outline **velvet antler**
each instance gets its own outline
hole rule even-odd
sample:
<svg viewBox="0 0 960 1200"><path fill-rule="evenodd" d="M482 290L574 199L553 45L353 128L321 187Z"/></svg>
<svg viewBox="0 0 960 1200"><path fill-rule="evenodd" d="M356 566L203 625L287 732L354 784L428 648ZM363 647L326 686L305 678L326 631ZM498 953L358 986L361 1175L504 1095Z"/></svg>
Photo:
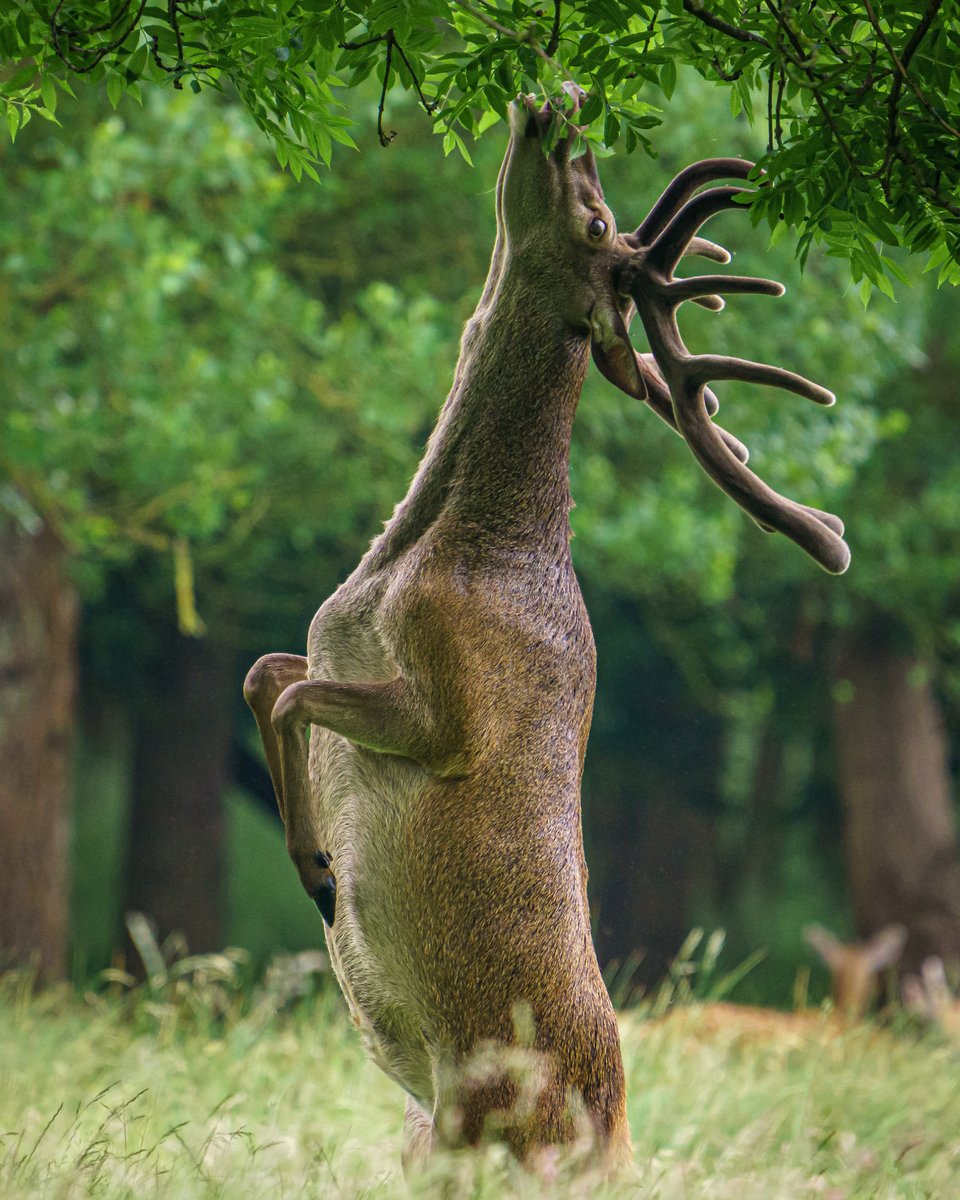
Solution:
<svg viewBox="0 0 960 1200"><path fill-rule="evenodd" d="M713 275L676 279L672 275L682 256L693 253L725 263L731 258L723 248L697 235L705 221L723 210L739 206L735 198L748 190L737 186L716 187L696 194L703 184L723 178L747 178L753 164L735 159L708 159L686 168L670 183L639 228L625 239L634 252L621 271L618 288L632 299L643 324L652 355L637 355L637 363L647 394L644 398L682 435L709 476L765 529L776 530L791 538L828 571L841 574L849 565L850 551L843 539L844 526L838 517L795 502L777 493L745 465L747 456L743 446L711 420L718 404L707 386L708 381L735 380L783 388L823 405L833 405L835 398L830 391L786 369L734 357L691 354L683 343L676 321L676 308L687 299L716 310L724 306L719 293L779 296L785 291L779 282L761 278Z"/></svg>

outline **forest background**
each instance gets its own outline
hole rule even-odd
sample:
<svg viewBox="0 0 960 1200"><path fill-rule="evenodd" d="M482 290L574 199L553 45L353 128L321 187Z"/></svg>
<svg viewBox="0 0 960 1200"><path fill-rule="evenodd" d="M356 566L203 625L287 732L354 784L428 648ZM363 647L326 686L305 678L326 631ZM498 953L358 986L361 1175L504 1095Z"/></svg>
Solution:
<svg viewBox="0 0 960 1200"><path fill-rule="evenodd" d="M335 147L333 171L295 183L229 94L148 91L143 106L93 89L72 104L62 128L35 119L2 149L0 392L0 775L8 796L36 795L17 832L34 848L0 883L0 942L17 953L38 952L45 972L89 979L124 945L123 913L142 910L197 951L239 943L260 963L272 953L322 944L321 924L291 870L240 683L249 664L266 650L302 651L310 616L350 570L403 493L452 376L460 327L478 298L494 234L493 187L504 143L496 127L469 149L475 168L446 155L411 93L394 96L389 116L398 136L386 150L377 143L378 87L373 83L347 96L361 152ZM656 981L693 925L727 929L726 965L765 952L737 994L789 1005L807 921L819 920L846 936L905 921L915 962L930 951L960 960L960 895L954 778L960 719L960 464L955 454L958 298L904 258L909 284L864 306L846 263L812 250L801 275L788 236L774 245L737 212L714 221L710 236L736 250L737 271L784 279L784 299L738 298L721 314L684 314L691 345L783 364L833 388L840 400L828 414L777 396L723 391L724 414L773 486L846 517L855 562L843 578L824 577L786 540L764 536L710 484L671 431L591 372L578 417L573 448L574 556L598 641L599 687L583 790L595 934L602 961L623 986ZM720 90L679 72L667 126L649 132L658 158L614 156L601 164L609 201L625 228L638 221L675 170L703 155L759 154L763 138ZM22 778L29 739L43 739L49 779ZM44 896L28 929L11 898L14 884ZM42 808L68 775L71 812ZM69 844L70 883L49 868Z"/></svg>

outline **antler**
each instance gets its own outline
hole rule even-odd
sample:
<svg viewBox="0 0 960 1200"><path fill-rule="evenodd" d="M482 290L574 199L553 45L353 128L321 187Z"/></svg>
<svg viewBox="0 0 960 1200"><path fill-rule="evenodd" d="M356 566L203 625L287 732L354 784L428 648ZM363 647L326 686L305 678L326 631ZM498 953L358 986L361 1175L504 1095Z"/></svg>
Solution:
<svg viewBox="0 0 960 1200"><path fill-rule="evenodd" d="M725 304L718 293L780 296L785 290L781 284L769 279L720 275L673 279L673 271L684 254L697 254L724 263L731 259L723 248L696 235L705 221L723 210L738 206L735 198L749 190L738 186L717 187L695 194L704 183L723 178L746 178L754 164L734 159L708 159L686 168L671 182L639 228L625 239L634 251L619 278L620 291L632 298L645 330L653 356L637 355L637 365L647 390L646 401L682 435L709 476L765 529L780 531L793 540L828 571L840 574L849 566L850 552L842 537L845 528L839 517L795 502L774 491L746 466L746 449L710 419L718 406L707 381L738 380L782 388L826 406L836 401L831 392L797 374L778 367L727 356L689 354L676 323L676 308L687 299L718 311Z"/></svg>

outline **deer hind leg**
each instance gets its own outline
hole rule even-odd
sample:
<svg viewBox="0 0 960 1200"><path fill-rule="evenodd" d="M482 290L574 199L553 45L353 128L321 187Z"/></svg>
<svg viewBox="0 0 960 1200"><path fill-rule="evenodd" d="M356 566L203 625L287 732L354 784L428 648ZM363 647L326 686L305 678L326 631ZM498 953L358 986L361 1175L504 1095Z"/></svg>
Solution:
<svg viewBox="0 0 960 1200"><path fill-rule="evenodd" d="M291 829L302 829L304 822L304 788L307 778L307 741L304 735L301 744L282 743L271 719L278 700L292 685L306 682L308 665L303 656L278 653L261 657L249 671L244 683L244 697L254 714L261 737L282 820L287 831L287 844L306 890L317 906L327 924L332 926L334 921L336 886L329 859L313 839L308 864L301 864L291 850ZM291 760L298 756L301 761L295 764ZM306 804L308 814L313 806Z"/></svg>
<svg viewBox="0 0 960 1200"><path fill-rule="evenodd" d="M408 1175L425 1162L437 1145L437 1132L433 1117L411 1096L407 1096L404 1130L404 1144L401 1157L404 1174Z"/></svg>

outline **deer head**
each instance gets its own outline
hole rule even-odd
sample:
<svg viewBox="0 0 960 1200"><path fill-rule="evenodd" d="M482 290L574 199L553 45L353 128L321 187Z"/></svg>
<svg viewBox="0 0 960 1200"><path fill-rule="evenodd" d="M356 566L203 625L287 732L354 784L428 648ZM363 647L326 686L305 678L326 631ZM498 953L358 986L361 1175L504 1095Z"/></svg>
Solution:
<svg viewBox="0 0 960 1200"><path fill-rule="evenodd" d="M826 929L818 925L809 926L803 930L804 939L820 956L830 971L832 979L832 994L836 1011L843 1017L856 1020L864 1015L876 990L877 980L884 970L894 965L899 959L907 939L907 931L903 925L895 924L883 928L864 943L842 944Z"/></svg>
<svg viewBox="0 0 960 1200"><path fill-rule="evenodd" d="M725 305L719 293L780 296L785 288L774 280L720 275L674 278L674 272L683 256L696 255L725 264L731 259L728 251L698 235L702 224L721 211L741 206L738 199L751 191L741 186L700 188L721 179L748 179L754 164L738 159L708 159L686 168L669 185L641 224L632 233L619 233L603 192L592 152L571 156L577 129L570 123L549 152L544 152L545 137L559 117L550 105L538 106L532 97L522 97L511 106L511 139L498 182L498 236L485 298L508 272L537 273L562 318L590 339L594 360L603 374L627 394L644 401L683 438L710 478L766 530L785 533L831 573L843 573L850 559L840 518L780 496L746 466L748 452L741 442L713 421L719 404L708 383L719 380L735 380L783 388L825 406L834 403L833 393L784 368L727 356L691 354L683 343L676 320L677 309L688 300L718 312ZM636 353L628 329L639 315L650 352Z"/></svg>

